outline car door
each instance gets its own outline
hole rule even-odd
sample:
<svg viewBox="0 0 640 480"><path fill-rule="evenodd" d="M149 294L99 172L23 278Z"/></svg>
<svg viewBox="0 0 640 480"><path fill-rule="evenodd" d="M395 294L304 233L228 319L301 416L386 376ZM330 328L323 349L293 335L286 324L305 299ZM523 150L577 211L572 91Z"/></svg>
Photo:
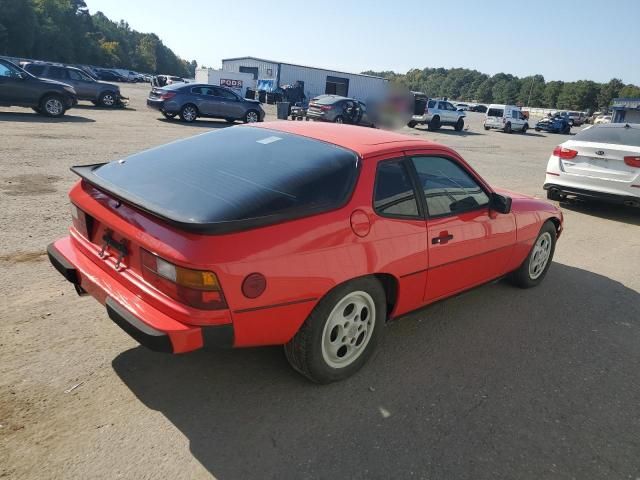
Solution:
<svg viewBox="0 0 640 480"><path fill-rule="evenodd" d="M424 297L427 302L448 296L504 275L515 244L515 222L513 214L500 214L490 209L490 190L474 172L470 171L464 163L444 152L416 153L409 154L417 181L424 195L423 199L427 216L427 239L429 254L429 267Z"/></svg>
<svg viewBox="0 0 640 480"><path fill-rule="evenodd" d="M457 109L454 105L449 102L445 102L446 109L447 115L447 120L448 122L453 123L457 122L458 116Z"/></svg>
<svg viewBox="0 0 640 480"><path fill-rule="evenodd" d="M243 104L238 96L225 88L215 87L214 90L217 99L220 103L220 108L222 112L222 117L227 118L239 119L243 118L245 113Z"/></svg>
<svg viewBox="0 0 640 480"><path fill-rule="evenodd" d="M440 121L441 123L445 123L450 122L450 115L448 111L447 110L446 102L443 101L439 101L437 105L437 112L440 117Z"/></svg>
<svg viewBox="0 0 640 480"><path fill-rule="evenodd" d="M23 74L16 68L11 65L0 62L0 103L7 105L22 105L28 103L32 103L30 97L30 90L28 85L30 78L23 78Z"/></svg>
<svg viewBox="0 0 640 480"><path fill-rule="evenodd" d="M512 129L518 131L522 130L524 124L524 120L522 115L520 111L515 109L514 108L511 112L512 118Z"/></svg>
<svg viewBox="0 0 640 480"><path fill-rule="evenodd" d="M412 176L408 159L396 153L377 161L373 158L367 159L367 165L376 165L375 174L369 173L368 167L364 167L361 182L373 184L373 214L369 221L362 210L359 215L350 217L355 232L360 222L371 231L362 235L363 243L372 238L373 245L365 246L367 255L362 257L369 263L368 270L392 272L398 279L398 300L395 311L402 313L419 308L424 302L424 292L427 273L428 259L426 228L422 203L418 198L419 192Z"/></svg>
<svg viewBox="0 0 640 480"><path fill-rule="evenodd" d="M93 100L97 99L97 82L90 81L89 77L76 70L69 69L67 70L69 79L66 83L70 83L75 89L79 99L88 100Z"/></svg>

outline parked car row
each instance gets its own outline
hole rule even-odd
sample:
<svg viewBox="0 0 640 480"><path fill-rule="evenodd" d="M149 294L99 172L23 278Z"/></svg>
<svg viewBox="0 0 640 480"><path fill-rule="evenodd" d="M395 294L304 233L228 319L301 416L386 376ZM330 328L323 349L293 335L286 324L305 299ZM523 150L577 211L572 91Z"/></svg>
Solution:
<svg viewBox="0 0 640 480"><path fill-rule="evenodd" d="M57 81L36 77L11 62L0 59L0 106L15 106L31 108L38 113L51 117L60 117L70 108L77 104L78 98L76 91L71 85Z"/></svg>
<svg viewBox="0 0 640 480"><path fill-rule="evenodd" d="M84 71L78 68L41 63L27 63L22 66L24 70L36 77L58 81L70 85L75 89L78 100L83 100L90 101L97 106L112 107L123 104L123 98L121 94L119 86L97 80Z"/></svg>

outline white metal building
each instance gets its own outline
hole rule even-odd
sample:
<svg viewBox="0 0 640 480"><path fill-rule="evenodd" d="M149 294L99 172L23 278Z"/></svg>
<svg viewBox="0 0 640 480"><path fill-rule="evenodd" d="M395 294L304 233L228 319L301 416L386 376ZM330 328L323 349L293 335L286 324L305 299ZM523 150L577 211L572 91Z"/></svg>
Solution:
<svg viewBox="0 0 640 480"><path fill-rule="evenodd" d="M303 83L305 95L310 98L323 94L333 94L351 97L363 101L379 98L384 94L387 84L387 80L381 77L336 71L320 68L304 66L252 57L222 59L222 71L251 73L256 80L274 80L275 86L292 85L298 81Z"/></svg>

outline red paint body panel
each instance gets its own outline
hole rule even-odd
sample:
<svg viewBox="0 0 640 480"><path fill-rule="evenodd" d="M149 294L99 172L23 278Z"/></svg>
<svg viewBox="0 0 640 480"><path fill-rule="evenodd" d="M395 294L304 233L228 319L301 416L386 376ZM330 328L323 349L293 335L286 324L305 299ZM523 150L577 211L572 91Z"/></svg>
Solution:
<svg viewBox="0 0 640 480"><path fill-rule="evenodd" d="M153 216L118 201L84 182L78 182L69 193L71 201L96 220L90 240L85 239L72 227L70 235L54 244L79 273L82 287L103 303L108 294L142 321L169 334L175 351L189 351L203 346L200 326L233 324L235 347L284 344L292 338L318 302L335 286L357 277L374 274L391 276L397 284L397 296L391 317L396 317L431 302L503 275L517 268L526 257L544 221L552 217L562 222L562 214L552 204L508 192L513 198L512 213L503 215L484 209L440 219L399 219L378 217L372 206L376 169L379 161L415 153L441 155L456 159L490 192L490 187L453 151L445 147L398 134L360 127L304 122L276 122L256 126L307 136L346 147L358 153L362 162L358 181L350 201L342 208L317 215L245 231L220 235L197 234L181 231ZM198 310L179 303L149 285L142 277L141 247L179 266L215 272L229 309L209 311ZM129 241L130 252L120 270L115 270L115 257L100 258L99 253L102 235L108 227L117 239ZM264 293L253 300L242 295L242 281L256 271L268 279ZM443 232L454 235L449 243L435 245L431 240Z"/></svg>

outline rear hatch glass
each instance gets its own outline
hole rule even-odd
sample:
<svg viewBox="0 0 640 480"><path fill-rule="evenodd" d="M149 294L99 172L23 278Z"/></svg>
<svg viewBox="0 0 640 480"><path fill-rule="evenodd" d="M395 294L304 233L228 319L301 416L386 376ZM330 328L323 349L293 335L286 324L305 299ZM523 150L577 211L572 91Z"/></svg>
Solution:
<svg viewBox="0 0 640 480"><path fill-rule="evenodd" d="M490 108L487 112L487 116L490 117L503 117L504 113L504 111L505 110L501 109Z"/></svg>
<svg viewBox="0 0 640 480"><path fill-rule="evenodd" d="M342 206L348 199L355 183L358 169L358 158L353 152L338 146L296 135L260 128L239 126L203 134L146 151L118 161L96 166L74 167L74 171L90 183L120 199L186 230L208 233L225 233L269 224L322 212Z"/></svg>

